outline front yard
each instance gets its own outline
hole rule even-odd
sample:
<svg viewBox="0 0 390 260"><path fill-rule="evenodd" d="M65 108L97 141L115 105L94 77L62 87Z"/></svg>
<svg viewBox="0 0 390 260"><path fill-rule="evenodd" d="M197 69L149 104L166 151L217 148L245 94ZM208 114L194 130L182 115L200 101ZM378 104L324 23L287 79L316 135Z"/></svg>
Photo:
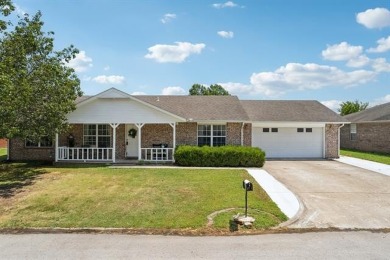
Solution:
<svg viewBox="0 0 390 260"><path fill-rule="evenodd" d="M242 180L251 178L245 170L229 170L225 169L211 170L204 169L134 168L125 168L115 169L104 166L87 166L83 165L63 167L32 166L8 163L0 165L0 228L56 227L67 228L127 228L149 232L163 233L169 231L203 233L228 232L230 218L237 213L244 213L244 191L242 187ZM258 184L254 182L254 191L248 194L249 215L257 219L252 230L262 230L279 224L287 219ZM214 225L208 226L207 216L214 212L231 208L235 209L215 216Z"/></svg>

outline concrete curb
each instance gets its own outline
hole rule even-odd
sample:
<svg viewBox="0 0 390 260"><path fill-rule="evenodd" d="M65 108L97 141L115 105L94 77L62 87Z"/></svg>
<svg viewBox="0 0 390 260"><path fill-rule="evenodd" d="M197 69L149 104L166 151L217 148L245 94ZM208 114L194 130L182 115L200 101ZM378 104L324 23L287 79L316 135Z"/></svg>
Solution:
<svg viewBox="0 0 390 260"><path fill-rule="evenodd" d="M303 204L299 198L281 183L277 180L271 175L263 169L246 169L248 172L259 184L267 193L270 197L278 206L281 210L289 219L289 220L278 226L287 226L292 223L298 220L302 213L304 212L305 208Z"/></svg>

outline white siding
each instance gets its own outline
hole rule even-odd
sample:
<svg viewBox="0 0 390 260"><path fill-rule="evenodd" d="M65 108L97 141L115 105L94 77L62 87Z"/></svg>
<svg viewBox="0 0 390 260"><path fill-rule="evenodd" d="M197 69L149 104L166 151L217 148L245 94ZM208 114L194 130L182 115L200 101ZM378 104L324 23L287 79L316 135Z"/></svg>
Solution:
<svg viewBox="0 0 390 260"><path fill-rule="evenodd" d="M156 109L152 108L137 101L132 100L128 98L119 99L103 98L99 98L77 108L77 109L68 115L68 122L71 123L144 123L167 123L180 121L179 119Z"/></svg>
<svg viewBox="0 0 390 260"><path fill-rule="evenodd" d="M267 158L323 158L323 153L324 149L323 142L323 127L308 127L312 129L311 133L306 132L306 128L304 128L305 132L301 133L297 133L297 127L278 127L278 133L272 133L271 130L272 126L269 126L270 132L265 134L263 131L263 127L254 127L252 131L252 142L253 146L258 147L265 151Z"/></svg>

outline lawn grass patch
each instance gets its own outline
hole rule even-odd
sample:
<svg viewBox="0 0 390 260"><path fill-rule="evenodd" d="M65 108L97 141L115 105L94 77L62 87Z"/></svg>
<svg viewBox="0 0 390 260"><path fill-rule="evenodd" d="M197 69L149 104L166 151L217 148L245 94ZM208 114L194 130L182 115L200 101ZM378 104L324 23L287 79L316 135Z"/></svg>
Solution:
<svg viewBox="0 0 390 260"><path fill-rule="evenodd" d="M390 154L381 153L371 152L363 152L354 150L342 149L341 151L340 149L340 154L346 156L362 159L376 162L385 164L390 165Z"/></svg>
<svg viewBox="0 0 390 260"><path fill-rule="evenodd" d="M244 208L244 191L242 187L242 179L252 179L245 170L227 169L172 169L164 168L156 169L148 168L114 169L107 167L91 167L51 167L41 168L44 174L31 186L26 194L16 200L12 207L3 208L0 218L0 227L7 228L47 227L76 228L92 228L96 227L111 228L168 229L194 229L199 230L207 228L207 216L216 211L229 208ZM258 220L259 225L254 228L262 229L277 225L287 219L275 204L261 188L254 181L254 191L248 193L248 206L260 212L266 212L265 217ZM214 228L228 230L229 226L229 220L234 213L218 219Z"/></svg>
<svg viewBox="0 0 390 260"><path fill-rule="evenodd" d="M5 161L7 158L7 148L0 148L0 162Z"/></svg>

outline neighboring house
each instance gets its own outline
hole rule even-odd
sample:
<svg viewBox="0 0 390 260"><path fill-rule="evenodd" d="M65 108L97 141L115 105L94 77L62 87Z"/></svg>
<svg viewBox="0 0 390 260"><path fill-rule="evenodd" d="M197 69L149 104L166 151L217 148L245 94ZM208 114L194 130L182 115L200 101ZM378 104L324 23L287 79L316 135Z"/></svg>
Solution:
<svg viewBox="0 0 390 260"><path fill-rule="evenodd" d="M347 121L317 101L241 101L235 96L133 96L119 90L112 88L94 96L79 98L76 102L78 108L67 116L72 129L67 134L57 135L54 141L44 137L37 143L19 139L13 139L9 142L10 160L36 160L40 159L58 161L104 161L121 162L129 158L148 161L173 161L174 148L178 145L208 145L212 146L227 145L250 146L259 147L266 151L267 158L337 158L339 154L339 127Z"/></svg>
<svg viewBox="0 0 390 260"><path fill-rule="evenodd" d="M364 151L375 152L390 153L390 103L386 103L362 111L347 115L344 118L352 123L350 123L341 128L341 147L347 149L354 149Z"/></svg>
<svg viewBox="0 0 390 260"><path fill-rule="evenodd" d="M0 139L0 148L7 148L7 139Z"/></svg>

